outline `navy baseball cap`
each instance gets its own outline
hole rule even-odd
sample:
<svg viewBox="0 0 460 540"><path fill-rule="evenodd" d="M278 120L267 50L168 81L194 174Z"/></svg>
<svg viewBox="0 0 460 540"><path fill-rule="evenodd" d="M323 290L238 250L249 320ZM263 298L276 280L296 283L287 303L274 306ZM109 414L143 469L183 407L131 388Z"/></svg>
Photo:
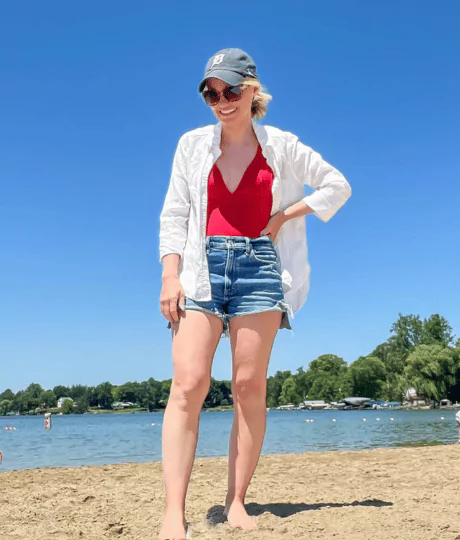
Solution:
<svg viewBox="0 0 460 540"><path fill-rule="evenodd" d="M247 53L240 49L236 48L227 48L219 51L209 60L206 66L204 78L200 83L198 89L200 93L205 89L207 79L212 77L217 78L232 86L236 86L242 83L246 77L250 77L258 79L255 62Z"/></svg>

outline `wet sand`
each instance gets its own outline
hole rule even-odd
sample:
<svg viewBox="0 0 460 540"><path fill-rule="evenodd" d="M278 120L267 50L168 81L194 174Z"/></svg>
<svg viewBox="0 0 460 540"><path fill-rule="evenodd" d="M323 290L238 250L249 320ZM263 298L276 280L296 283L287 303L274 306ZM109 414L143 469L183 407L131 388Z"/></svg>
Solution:
<svg viewBox="0 0 460 540"><path fill-rule="evenodd" d="M226 460L222 458L196 460L188 498L188 519L192 524L193 539L223 539L376 540L460 540L460 445L417 448L383 449L366 451L311 453L299 455L262 456L248 495L248 510L255 518L258 530L250 532L231 530L222 517L226 480ZM0 474L0 540L57 540L95 539L156 540L161 518L164 498L160 463L147 463L5 472Z"/></svg>

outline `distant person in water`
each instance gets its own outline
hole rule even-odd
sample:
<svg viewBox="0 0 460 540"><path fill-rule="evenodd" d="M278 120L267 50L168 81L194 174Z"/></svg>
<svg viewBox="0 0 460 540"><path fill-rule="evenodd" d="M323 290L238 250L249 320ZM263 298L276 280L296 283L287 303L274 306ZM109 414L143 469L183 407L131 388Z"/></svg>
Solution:
<svg viewBox="0 0 460 540"><path fill-rule="evenodd" d="M248 529L256 527L244 508L246 492L258 462L266 426L266 373L275 336L280 328L290 328L290 317L304 304L309 286L309 268L304 217L311 213L326 223L351 196L350 186L342 174L291 133L255 123L264 117L271 97L262 89L253 59L241 49L223 49L210 59L198 90L218 120L217 124L193 130L181 136L174 159L169 187L161 216L160 237L160 259L163 265L160 308L172 331L173 381L163 423L163 465L166 493L166 512L160 538L179 540L186 538L185 499L196 448L200 410L209 389L212 360L221 335L229 336L232 354L234 418L229 450L228 489L224 512L231 527ZM295 100L300 110L305 105L305 89L292 84L285 84L286 99ZM304 185L314 191L305 197Z"/></svg>

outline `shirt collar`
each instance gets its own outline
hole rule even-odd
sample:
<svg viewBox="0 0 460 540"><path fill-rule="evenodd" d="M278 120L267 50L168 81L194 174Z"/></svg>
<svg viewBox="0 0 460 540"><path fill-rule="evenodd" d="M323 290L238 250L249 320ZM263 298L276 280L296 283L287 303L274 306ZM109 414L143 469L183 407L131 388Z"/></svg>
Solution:
<svg viewBox="0 0 460 540"><path fill-rule="evenodd" d="M253 120L252 122L253 128L259 143L263 151L267 147L271 147L272 143L271 138L265 126L258 124ZM220 148L220 144L222 131L222 123L218 122L214 127L212 134L210 148Z"/></svg>

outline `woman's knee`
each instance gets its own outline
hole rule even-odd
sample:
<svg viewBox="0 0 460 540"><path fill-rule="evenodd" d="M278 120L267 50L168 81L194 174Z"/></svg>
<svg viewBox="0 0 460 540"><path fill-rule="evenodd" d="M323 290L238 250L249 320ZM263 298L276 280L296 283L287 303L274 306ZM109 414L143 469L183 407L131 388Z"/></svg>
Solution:
<svg viewBox="0 0 460 540"><path fill-rule="evenodd" d="M232 383L232 391L234 398L241 402L254 400L265 399L266 395L266 378L259 375L254 375L242 373L236 375Z"/></svg>
<svg viewBox="0 0 460 540"><path fill-rule="evenodd" d="M180 370L174 374L171 388L170 397L184 409L190 406L201 406L210 388L210 375L206 373L198 373L187 370Z"/></svg>

